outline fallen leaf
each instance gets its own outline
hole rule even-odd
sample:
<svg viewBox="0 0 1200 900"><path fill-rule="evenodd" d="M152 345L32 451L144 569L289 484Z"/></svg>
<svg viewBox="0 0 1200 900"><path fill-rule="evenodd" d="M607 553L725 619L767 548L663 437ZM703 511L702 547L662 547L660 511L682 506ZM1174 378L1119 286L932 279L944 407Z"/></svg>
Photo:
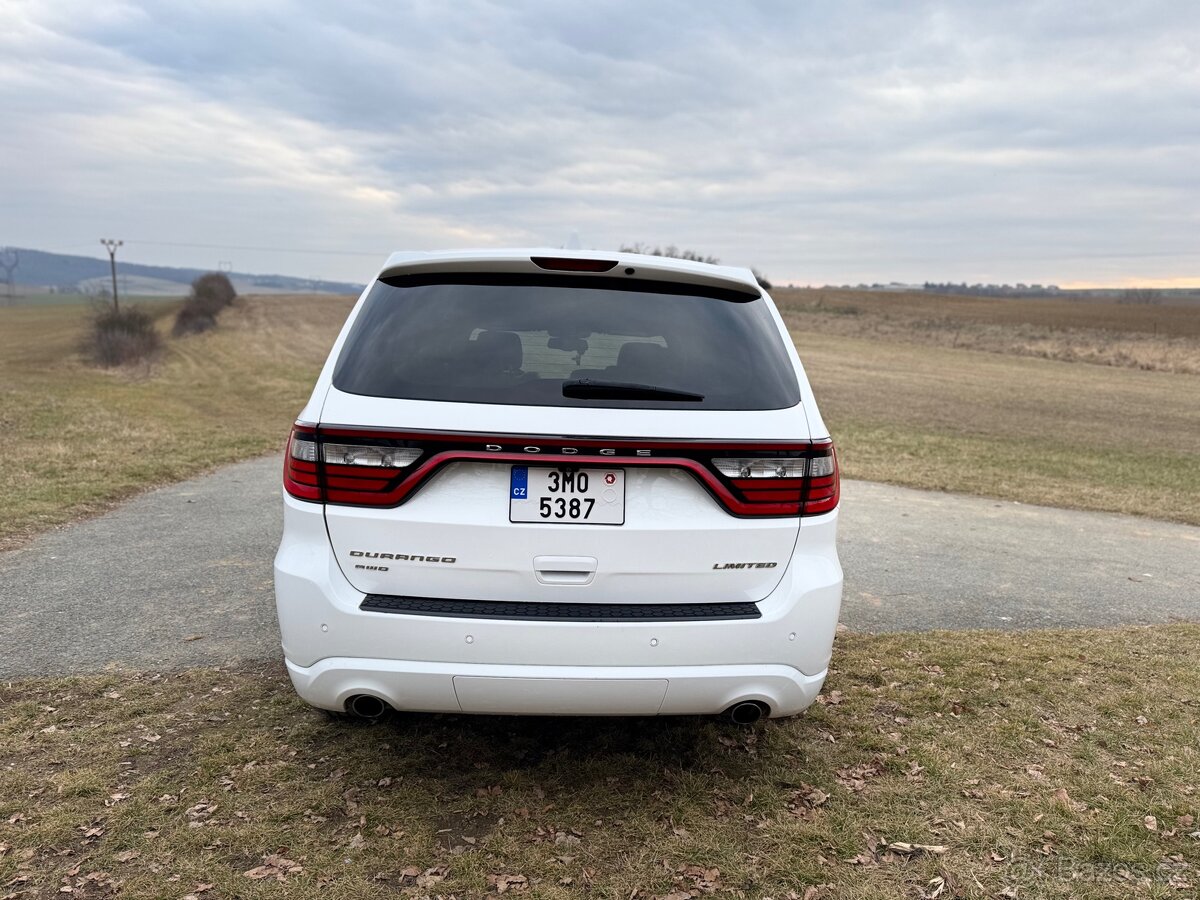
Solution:
<svg viewBox="0 0 1200 900"><path fill-rule="evenodd" d="M205 819L218 809L218 805L205 800L201 800L185 811L185 815L189 820L198 821Z"/></svg>
<svg viewBox="0 0 1200 900"><path fill-rule="evenodd" d="M1145 828L1150 831L1158 831L1158 823L1156 817L1152 815L1146 815L1143 820Z"/></svg>
<svg viewBox="0 0 1200 900"><path fill-rule="evenodd" d="M706 867L698 865L687 865L676 871L684 877L692 879L694 888L704 893L712 893L720 888L720 869L716 867Z"/></svg>
<svg viewBox="0 0 1200 900"><path fill-rule="evenodd" d="M261 880L273 877L278 881L283 882L288 874L300 874L303 870L299 863L275 854L269 854L263 858L263 864L243 873L244 877L254 880Z"/></svg>
<svg viewBox="0 0 1200 900"><path fill-rule="evenodd" d="M522 875L504 874L489 874L487 877L487 882L489 886L494 888L500 895L510 890L522 891L526 889L528 882L527 878Z"/></svg>
<svg viewBox="0 0 1200 900"><path fill-rule="evenodd" d="M856 793L864 789L867 781L881 774L883 769L883 760L879 757L875 757L869 762L853 766L844 767L836 771L835 776L838 783Z"/></svg>
<svg viewBox="0 0 1200 900"><path fill-rule="evenodd" d="M1054 800L1058 803L1070 809L1077 811L1082 811L1087 809L1087 804L1073 800L1065 788L1060 787L1053 794Z"/></svg>
<svg viewBox="0 0 1200 900"><path fill-rule="evenodd" d="M941 845L930 845L914 843L900 842L891 842L886 845L887 850L909 856L916 855L923 853L937 855L947 852L948 847Z"/></svg>
<svg viewBox="0 0 1200 900"><path fill-rule="evenodd" d="M442 881L448 876L448 867L444 866L435 866L427 869L415 879L418 887L424 888Z"/></svg>

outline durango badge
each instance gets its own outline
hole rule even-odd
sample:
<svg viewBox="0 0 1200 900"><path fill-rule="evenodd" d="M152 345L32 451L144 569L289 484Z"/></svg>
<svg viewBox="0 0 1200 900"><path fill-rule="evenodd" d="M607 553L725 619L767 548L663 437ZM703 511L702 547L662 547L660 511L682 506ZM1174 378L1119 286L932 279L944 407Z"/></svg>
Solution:
<svg viewBox="0 0 1200 900"><path fill-rule="evenodd" d="M372 552L352 550L348 552L351 557L358 557L374 559L384 559L398 561L425 562L451 564L456 563L456 557L448 556L416 555L399 553Z"/></svg>

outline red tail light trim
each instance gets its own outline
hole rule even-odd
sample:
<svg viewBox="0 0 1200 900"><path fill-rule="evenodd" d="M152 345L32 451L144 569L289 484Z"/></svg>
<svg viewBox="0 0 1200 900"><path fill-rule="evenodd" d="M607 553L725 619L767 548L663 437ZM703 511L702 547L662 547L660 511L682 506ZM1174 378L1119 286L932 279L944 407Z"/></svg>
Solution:
<svg viewBox="0 0 1200 900"><path fill-rule="evenodd" d="M840 496L836 461L832 441L756 442L565 439L529 436L432 433L338 427L295 426L285 458L284 485L289 494L300 499L333 504L389 508L402 504L438 470L451 462L464 461L582 466L662 467L686 470L731 514L740 517L784 517L822 514L836 508ZM735 453L811 459L833 457L832 475L780 478L729 478L715 469L711 460ZM387 469L323 462L320 448L326 438L337 442L346 438L366 443L421 448L424 454L408 467ZM292 441L311 440L318 446L316 463L293 458Z"/></svg>
<svg viewBox="0 0 1200 900"><path fill-rule="evenodd" d="M284 457L284 489L291 495L300 499L319 502L323 499L320 466L315 462L310 462L293 457L293 444L298 440L310 440L316 444L317 437L315 428L297 423L293 428L286 445Z"/></svg>

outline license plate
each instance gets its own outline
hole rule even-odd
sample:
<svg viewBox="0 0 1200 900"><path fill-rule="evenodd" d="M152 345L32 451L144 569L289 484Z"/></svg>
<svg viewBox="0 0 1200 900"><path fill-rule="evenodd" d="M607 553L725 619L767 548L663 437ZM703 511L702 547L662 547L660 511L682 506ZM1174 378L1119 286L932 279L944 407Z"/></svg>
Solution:
<svg viewBox="0 0 1200 900"><path fill-rule="evenodd" d="M511 471L510 486L510 522L550 522L562 524L595 524L622 525L624 520L625 474L623 469L583 468L561 468L514 466Z"/></svg>

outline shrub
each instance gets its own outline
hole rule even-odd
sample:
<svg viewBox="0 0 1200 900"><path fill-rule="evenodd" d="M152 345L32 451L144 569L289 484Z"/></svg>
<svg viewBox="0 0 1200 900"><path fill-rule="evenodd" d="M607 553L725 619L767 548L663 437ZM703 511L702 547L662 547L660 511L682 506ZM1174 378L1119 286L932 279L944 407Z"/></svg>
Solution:
<svg viewBox="0 0 1200 900"><path fill-rule="evenodd" d="M192 284L192 296L206 305L211 305L217 312L226 307L232 305L237 296L236 292L229 278L222 272L213 272L198 277Z"/></svg>
<svg viewBox="0 0 1200 900"><path fill-rule="evenodd" d="M161 351L162 341L151 316L138 307L128 307L118 310L107 304L96 306L84 345L84 352L94 363L107 367L112 367L150 361Z"/></svg>
<svg viewBox="0 0 1200 900"><path fill-rule="evenodd" d="M172 330L172 335L178 337L184 335L201 333L216 327L216 315L215 311L203 308L200 304L194 302L194 298L190 297L183 304L177 314Z"/></svg>
<svg viewBox="0 0 1200 900"><path fill-rule="evenodd" d="M182 305L177 315L172 332L175 336L199 333L215 328L218 314L233 303L237 295L228 277L222 273L208 273L196 279L192 284L191 292Z"/></svg>

